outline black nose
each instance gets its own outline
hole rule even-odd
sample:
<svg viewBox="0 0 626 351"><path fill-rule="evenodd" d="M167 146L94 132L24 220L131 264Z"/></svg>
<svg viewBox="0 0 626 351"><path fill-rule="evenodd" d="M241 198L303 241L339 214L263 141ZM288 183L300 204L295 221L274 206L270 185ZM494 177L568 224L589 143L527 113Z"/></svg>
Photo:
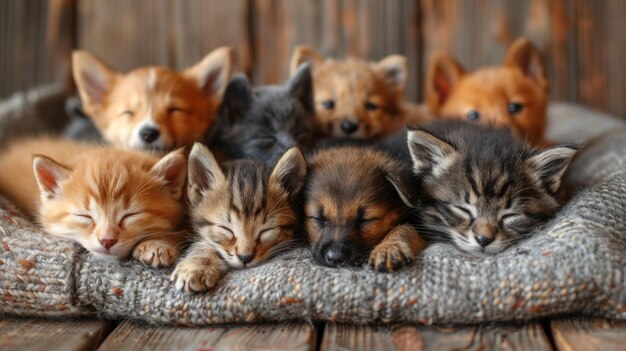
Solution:
<svg viewBox="0 0 626 351"><path fill-rule="evenodd" d="M149 143L153 142L154 141L159 138L160 134L159 130L155 128L151 127L144 127L146 128L142 128L139 132L140 137L144 142Z"/></svg>
<svg viewBox="0 0 626 351"><path fill-rule="evenodd" d="M238 257L245 266L253 260L253 255L237 255Z"/></svg>
<svg viewBox="0 0 626 351"><path fill-rule="evenodd" d="M487 236L480 235L476 236L475 235L475 239L482 247L486 247L487 246L494 241L495 238L491 236Z"/></svg>
<svg viewBox="0 0 626 351"><path fill-rule="evenodd" d="M353 134L353 133L357 131L359 127L358 123L357 123L350 121L342 121L340 126L342 131L347 135Z"/></svg>
<svg viewBox="0 0 626 351"><path fill-rule="evenodd" d="M337 247L329 247L324 256L327 264L331 266L337 266L347 262L350 256L349 250L345 248Z"/></svg>

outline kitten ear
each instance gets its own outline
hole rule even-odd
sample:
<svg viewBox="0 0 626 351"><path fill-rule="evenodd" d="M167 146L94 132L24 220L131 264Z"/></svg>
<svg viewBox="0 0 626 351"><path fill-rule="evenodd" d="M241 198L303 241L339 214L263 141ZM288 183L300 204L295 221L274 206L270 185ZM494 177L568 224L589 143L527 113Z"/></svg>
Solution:
<svg viewBox="0 0 626 351"><path fill-rule="evenodd" d="M304 63L310 63L311 66L324 62L324 57L312 48L305 46L299 46L295 48L295 49L290 61L290 75L294 75L298 69L299 66Z"/></svg>
<svg viewBox="0 0 626 351"><path fill-rule="evenodd" d="M285 86L291 97L300 102L309 112L313 112L314 110L313 84L311 72L311 66L308 62L301 65L287 82Z"/></svg>
<svg viewBox="0 0 626 351"><path fill-rule="evenodd" d="M161 179L165 180L167 188L172 196L178 200L181 198L186 177L187 167L187 162L182 148L171 152L162 158L152 167L151 172Z"/></svg>
<svg viewBox="0 0 626 351"><path fill-rule="evenodd" d="M104 102L111 91L118 73L109 67L93 55L85 51L73 51L72 56L72 73L81 99L87 112L91 114L101 108Z"/></svg>
<svg viewBox="0 0 626 351"><path fill-rule="evenodd" d="M538 49L526 38L519 38L511 45L507 52L504 64L510 67L516 67L522 71L527 76L533 80L544 89L548 89L549 85L549 81L547 76L547 72L542 55Z"/></svg>
<svg viewBox="0 0 626 351"><path fill-rule="evenodd" d="M421 174L429 171L436 175L447 167L456 154L454 147L448 143L423 130L409 130L407 134L407 141L410 154L413 161L413 169L415 174Z"/></svg>
<svg viewBox="0 0 626 351"><path fill-rule="evenodd" d="M227 122L231 124L235 123L243 117L251 107L253 100L253 92L248 80L244 75L238 74L227 85L223 100L222 101L220 115L225 117Z"/></svg>
<svg viewBox="0 0 626 351"><path fill-rule="evenodd" d="M297 194L301 189L304 183L307 172L307 165L304 157L301 151L297 148L291 148L279 159L270 176L269 180L270 184L276 184L286 191L292 196Z"/></svg>
<svg viewBox="0 0 626 351"><path fill-rule="evenodd" d="M233 74L234 60L233 50L228 47L221 47L214 50L206 56L198 63L192 67L185 70L183 74L197 82L198 86L207 96L216 97L222 97L226 86Z"/></svg>
<svg viewBox="0 0 626 351"><path fill-rule="evenodd" d="M202 200L204 191L210 190L218 184L227 182L225 176L220 166L214 156L206 146L201 143L195 143L189 156L188 175L188 196L191 204L196 205Z"/></svg>
<svg viewBox="0 0 626 351"><path fill-rule="evenodd" d="M401 92L403 92L405 88L407 77L407 65L406 58L401 55L391 55L384 58L375 65L375 69L384 80L388 88Z"/></svg>
<svg viewBox="0 0 626 351"><path fill-rule="evenodd" d="M50 158L42 155L35 155L33 159L33 171L41 193L42 197L48 199L53 199L58 193L61 183L68 178L71 173L71 170Z"/></svg>
<svg viewBox="0 0 626 351"><path fill-rule="evenodd" d="M571 162L579 147L577 146L564 145L566 146L557 146L544 150L527 160L526 164L532 172L553 194L558 192L560 188L563 175Z"/></svg>
<svg viewBox="0 0 626 351"><path fill-rule="evenodd" d="M408 207L415 208L418 206L419 200L419 196L418 189L412 182L409 176L405 172L397 170L392 170L391 172L387 172L386 179L393 185L401 199Z"/></svg>
<svg viewBox="0 0 626 351"><path fill-rule="evenodd" d="M427 72L426 83L426 101L428 106L433 113L437 114L448 98L456 85L465 72L461 65L449 54L441 52L435 55L430 61Z"/></svg>

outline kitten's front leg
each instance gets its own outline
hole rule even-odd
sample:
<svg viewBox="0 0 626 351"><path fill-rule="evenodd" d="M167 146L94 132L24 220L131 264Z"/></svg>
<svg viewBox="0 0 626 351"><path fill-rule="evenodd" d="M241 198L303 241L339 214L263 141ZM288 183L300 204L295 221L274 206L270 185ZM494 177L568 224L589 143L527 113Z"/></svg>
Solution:
<svg viewBox="0 0 626 351"><path fill-rule="evenodd" d="M177 265L170 278L175 284L176 289L187 293L194 292L203 292L212 289L226 272L228 268L226 264L216 251L208 245L200 242L193 244L187 254Z"/></svg>
<svg viewBox="0 0 626 351"><path fill-rule="evenodd" d="M184 239L184 233L169 233L140 242L133 250L133 257L138 261L154 267L168 267L173 265L181 254L181 246Z"/></svg>
<svg viewBox="0 0 626 351"><path fill-rule="evenodd" d="M422 251L425 246L425 241L411 225L407 224L403 224L392 229L386 236L373 250L370 255L369 261L369 265L374 269L381 272L389 272L397 270L413 262L418 253Z"/></svg>

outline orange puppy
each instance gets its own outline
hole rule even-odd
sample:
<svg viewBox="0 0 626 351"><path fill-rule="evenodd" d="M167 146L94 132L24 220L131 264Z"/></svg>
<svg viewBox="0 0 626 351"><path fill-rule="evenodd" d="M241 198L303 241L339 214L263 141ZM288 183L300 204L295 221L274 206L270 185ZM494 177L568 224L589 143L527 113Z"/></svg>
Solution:
<svg viewBox="0 0 626 351"><path fill-rule="evenodd" d="M91 118L105 139L114 145L134 149L159 149L170 150L178 147L190 145L203 137L214 121L225 88L232 75L233 65L233 56L231 48L218 48L209 54L201 61L192 67L180 72L157 66L142 67L125 74L114 71L95 57L84 51L74 51L72 59L74 77L85 111Z"/></svg>
<svg viewBox="0 0 626 351"><path fill-rule="evenodd" d="M507 52L503 65L495 67L486 67L470 73L466 72L458 62L448 54L440 53L433 57L429 65L426 82L426 101L431 112L436 116L466 119L482 123L508 127L517 135L536 145L544 144L543 137L546 125L546 114L549 86L546 70L540 53L526 38L520 38L514 42Z"/></svg>
<svg viewBox="0 0 626 351"><path fill-rule="evenodd" d="M404 125L403 108L407 70L406 59L400 55L390 55L375 63L349 58L343 60L327 59L310 47L297 47L291 59L290 68L291 74L295 73L299 65L308 61L312 66L316 119L316 126L319 132L329 137L345 137L363 139L377 138L391 133Z"/></svg>

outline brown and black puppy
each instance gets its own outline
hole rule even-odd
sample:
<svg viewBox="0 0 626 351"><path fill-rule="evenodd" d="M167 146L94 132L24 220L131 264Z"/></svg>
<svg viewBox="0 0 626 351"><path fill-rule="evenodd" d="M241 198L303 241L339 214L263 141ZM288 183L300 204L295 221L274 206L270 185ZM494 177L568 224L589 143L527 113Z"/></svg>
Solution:
<svg viewBox="0 0 626 351"><path fill-rule="evenodd" d="M384 152L364 147L344 146L321 150L309 159L309 174L305 190L305 226L317 263L330 266L350 266L362 264L369 256L369 265L379 271L393 271L411 263L419 252L424 248L425 242L413 227L408 223L412 210L407 204L416 204L416 196L412 193L408 176L402 164L392 159Z"/></svg>

